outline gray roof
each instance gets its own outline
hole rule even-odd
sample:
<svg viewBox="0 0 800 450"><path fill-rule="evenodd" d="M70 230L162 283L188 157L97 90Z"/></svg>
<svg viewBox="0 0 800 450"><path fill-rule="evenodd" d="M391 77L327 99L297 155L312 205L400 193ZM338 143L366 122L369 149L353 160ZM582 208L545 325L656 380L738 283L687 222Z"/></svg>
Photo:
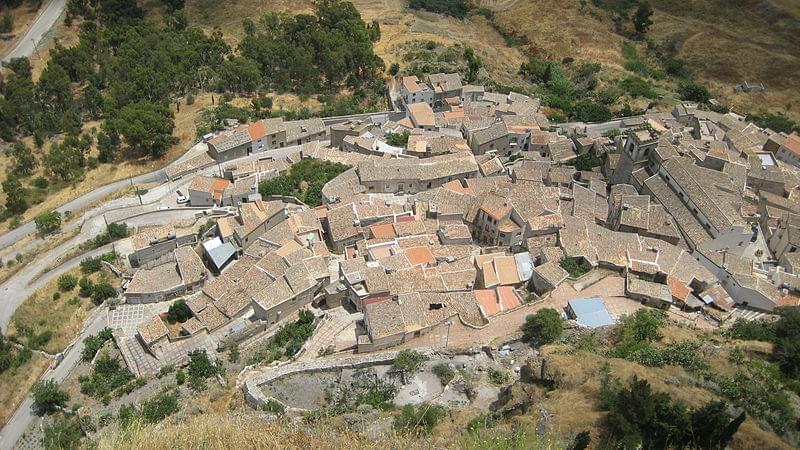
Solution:
<svg viewBox="0 0 800 450"><path fill-rule="evenodd" d="M486 128L478 130L473 132L473 142L477 145L482 145L499 139L508 135L508 130L505 123L501 122L497 122Z"/></svg>
<svg viewBox="0 0 800 450"><path fill-rule="evenodd" d="M219 271L236 253L236 248L229 242L222 243L219 237L205 242L203 244L205 251L214 267Z"/></svg>
<svg viewBox="0 0 800 450"><path fill-rule="evenodd" d="M580 324L592 328L596 328L614 324L615 322L608 312L604 303L600 297L595 296L586 298L573 299L569 301L569 305L575 315L575 320Z"/></svg>

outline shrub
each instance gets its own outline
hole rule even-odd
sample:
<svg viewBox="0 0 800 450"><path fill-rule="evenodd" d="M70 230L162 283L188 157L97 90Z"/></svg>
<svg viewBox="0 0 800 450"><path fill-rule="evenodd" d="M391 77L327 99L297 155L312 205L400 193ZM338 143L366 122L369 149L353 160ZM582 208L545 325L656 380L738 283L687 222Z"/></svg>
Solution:
<svg viewBox="0 0 800 450"><path fill-rule="evenodd" d="M42 413L50 413L59 408L65 408L70 396L66 392L62 391L54 381L50 380L45 381L38 381L31 387L31 392L35 408Z"/></svg>
<svg viewBox="0 0 800 450"><path fill-rule="evenodd" d="M233 345L229 347L228 358L230 363L236 363L239 361L240 355L239 349L237 345Z"/></svg>
<svg viewBox="0 0 800 450"><path fill-rule="evenodd" d="M433 12L452 16L461 19L465 18L470 10L470 3L466 0L409 0L409 7L413 9L422 9Z"/></svg>
<svg viewBox="0 0 800 450"><path fill-rule="evenodd" d="M449 364L443 363L439 363L433 367L433 372L437 377L442 385L442 386L446 386L452 381L455 376L455 373Z"/></svg>
<svg viewBox="0 0 800 450"><path fill-rule="evenodd" d="M523 334L523 341L527 342L534 346L539 346L551 343L558 339L561 335L563 331L563 322L560 312L550 308L546 308L538 311L532 315L528 315L525 322L521 327Z"/></svg>
<svg viewBox="0 0 800 450"><path fill-rule="evenodd" d="M142 402L140 414L143 420L147 423L156 423L173 414L178 411L178 393L174 392L162 392L143 402Z"/></svg>
<svg viewBox="0 0 800 450"><path fill-rule="evenodd" d="M700 369L707 366L698 353L700 343L689 341L683 341L663 348L658 348L651 345L644 346L634 351L627 356L627 359L642 365L653 367L660 367L664 365L678 365L690 370Z"/></svg>
<svg viewBox="0 0 800 450"><path fill-rule="evenodd" d="M262 409L266 412L269 412L274 414L281 415L285 413L285 406L277 401L273 399L269 399L263 407Z"/></svg>
<svg viewBox="0 0 800 450"><path fill-rule="evenodd" d="M493 384L497 385L501 385L505 384L508 380L508 376L507 372L493 368L489 370L488 375L489 379Z"/></svg>
<svg viewBox="0 0 800 450"><path fill-rule="evenodd" d="M753 320L737 319L731 327L725 331L725 334L735 339L746 340L753 340L771 342L775 341L775 324L765 320Z"/></svg>
<svg viewBox="0 0 800 450"><path fill-rule="evenodd" d="M75 276L67 274L63 274L58 278L57 282L59 290L63 292L68 292L73 290L77 284L78 280Z"/></svg>
<svg viewBox="0 0 800 450"><path fill-rule="evenodd" d="M393 368L400 371L405 371L407 375L412 375L418 371L422 363L428 360L428 357L423 354L413 350L401 350L394 359L393 364Z"/></svg>
<svg viewBox="0 0 800 450"><path fill-rule="evenodd" d="M33 179L32 183L36 188L41 189L46 189L49 185L49 183L47 179L43 177L38 177Z"/></svg>
<svg viewBox="0 0 800 450"><path fill-rule="evenodd" d="M82 297L88 298L92 296L93 292L94 285L91 280L85 277L81 277L78 284L80 288L79 295Z"/></svg>
<svg viewBox="0 0 800 450"><path fill-rule="evenodd" d="M603 407L609 411L607 422L610 441L608 447L631 448L725 448L746 417L743 413L734 418L729 415L724 402L711 402L698 409L690 409L680 402L673 401L667 392L654 392L646 380L641 380L634 376L627 387L623 386L615 379L612 386L608 378L603 381L604 398Z"/></svg>
<svg viewBox="0 0 800 450"><path fill-rule="evenodd" d="M100 258L86 258L80 262L81 272L85 274L89 274L97 272L102 269L102 264Z"/></svg>
<svg viewBox="0 0 800 450"><path fill-rule="evenodd" d="M666 323L666 314L663 310L653 309L639 309L634 314L623 316L615 328L615 347L611 354L616 357L627 358L638 350L648 347L651 343L661 338L660 328Z"/></svg>
<svg viewBox="0 0 800 450"><path fill-rule="evenodd" d="M572 278L578 278L589 272L591 269L591 265L582 258L564 257L559 262L560 266L566 270Z"/></svg>
<svg viewBox="0 0 800 450"><path fill-rule="evenodd" d="M81 423L73 417L61 417L47 424L43 427L42 444L45 450L52 450L75 449L80 448L81 441L83 437L83 432L81 428Z"/></svg>
<svg viewBox="0 0 800 450"><path fill-rule="evenodd" d="M398 431L416 435L420 435L430 433L446 414L445 408L438 405L423 404L417 407L413 405L407 405L395 416L393 426Z"/></svg>
<svg viewBox="0 0 800 450"><path fill-rule="evenodd" d="M800 307L787 307L780 310L780 319L775 325L775 340L774 355L781 369L786 376L792 378L796 378L800 376Z"/></svg>
<svg viewBox="0 0 800 450"><path fill-rule="evenodd" d="M177 371L175 376L177 385L183 385L185 382L185 375L184 371L181 369Z"/></svg>
<svg viewBox="0 0 800 450"><path fill-rule="evenodd" d="M651 83L648 82L638 77L632 76L626 78L620 82L620 87L632 97L656 98L657 95Z"/></svg>

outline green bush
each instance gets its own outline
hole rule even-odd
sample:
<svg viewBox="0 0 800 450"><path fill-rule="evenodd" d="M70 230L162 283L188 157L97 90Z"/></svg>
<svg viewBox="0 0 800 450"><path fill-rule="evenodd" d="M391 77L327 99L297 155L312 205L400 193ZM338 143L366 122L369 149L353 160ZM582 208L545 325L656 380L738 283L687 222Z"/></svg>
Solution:
<svg viewBox="0 0 800 450"><path fill-rule="evenodd" d="M78 284L80 288L79 293L80 296L86 298L90 298L93 293L94 284L91 280L85 277L81 277Z"/></svg>
<svg viewBox="0 0 800 450"><path fill-rule="evenodd" d="M76 287L78 280L75 276L67 274L63 274L58 278L57 282L59 290L63 292L67 292L71 291Z"/></svg>
<svg viewBox="0 0 800 450"><path fill-rule="evenodd" d="M413 9L421 9L433 12L452 16L461 19L466 17L470 10L470 3L466 0L409 0L409 7Z"/></svg>
<svg viewBox="0 0 800 450"><path fill-rule="evenodd" d="M579 278L587 273L591 270L591 266L586 260L582 258L564 257L559 262L560 266L566 270L572 278Z"/></svg>
<svg viewBox="0 0 800 450"><path fill-rule="evenodd" d="M554 309L548 308L544 308L532 315L528 315L525 322L521 328L523 335L522 340L534 346L539 346L551 343L557 340L563 332L563 321L560 313Z"/></svg>
<svg viewBox="0 0 800 450"><path fill-rule="evenodd" d="M177 371L175 376L177 385L183 385L185 382L185 377L186 377L184 372L182 369Z"/></svg>
<svg viewBox="0 0 800 450"><path fill-rule="evenodd" d="M496 385L503 385L508 382L509 377L507 372L493 368L491 368L488 373L489 380Z"/></svg>
<svg viewBox="0 0 800 450"><path fill-rule="evenodd" d="M21 367L24 364L31 358L32 352L28 349L20 349L9 342L4 335L0 334L0 375L7 370Z"/></svg>
<svg viewBox="0 0 800 450"><path fill-rule="evenodd" d="M97 272L102 269L102 264L101 259L97 258L90 258L83 259L80 263L80 267L83 274L89 274Z"/></svg>
<svg viewBox="0 0 800 450"><path fill-rule="evenodd" d="M660 367L666 365L678 365L690 370L700 369L706 367L706 363L701 357L698 352L700 345L699 343L690 341L682 341L663 348L655 347L651 345L647 345L635 350L628 355L627 359L642 365L653 367Z"/></svg>
<svg viewBox="0 0 800 450"><path fill-rule="evenodd" d="M56 211L49 211L51 212L42 213L35 217L34 221L38 232L42 234L47 234L55 231L59 229L62 221L60 212Z"/></svg>
<svg viewBox="0 0 800 450"><path fill-rule="evenodd" d="M774 342L775 338L775 323L764 320L753 320L737 319L729 329L725 330L725 334L731 338L743 340L753 340L769 342Z"/></svg>
<svg viewBox="0 0 800 450"><path fill-rule="evenodd" d="M189 376L190 386L194 390L201 390L205 388L205 379L224 374L225 370L220 360L212 362L205 350L194 350L188 354L190 360L187 371Z"/></svg>
<svg viewBox="0 0 800 450"><path fill-rule="evenodd" d="M106 281L101 281L93 286L91 298L95 304L99 305L107 299L117 297L117 290Z"/></svg>
<svg viewBox="0 0 800 450"><path fill-rule="evenodd" d="M76 418L70 417L60 417L51 422L44 424L41 444L45 450L57 450L76 449L80 448L83 437L83 433L80 422Z"/></svg>
<svg viewBox="0 0 800 450"><path fill-rule="evenodd" d="M699 103L707 103L710 98L710 94L707 88L703 84L697 81L691 80L690 81L686 81L680 84L678 92L683 100L693 101Z"/></svg>
<svg viewBox="0 0 800 450"><path fill-rule="evenodd" d="M285 406L278 402L273 399L269 399L263 407L262 409L266 412L268 412L279 415L283 415L285 412Z"/></svg>
<svg viewBox="0 0 800 450"><path fill-rule="evenodd" d="M639 309L633 314L623 316L615 327L615 346L612 352L612 356L623 358L627 358L639 350L649 347L651 343L661 338L660 328L666 324L666 314L663 310L655 309Z"/></svg>
<svg viewBox="0 0 800 450"><path fill-rule="evenodd" d="M140 414L145 423L155 423L159 422L178 411L178 393L174 391L172 392L162 392L143 402L142 401Z"/></svg>
<svg viewBox="0 0 800 450"><path fill-rule="evenodd" d="M455 373L449 364L443 363L438 363L433 368L433 372L437 377L442 385L442 386L446 386L452 381L455 376Z"/></svg>
<svg viewBox="0 0 800 450"><path fill-rule="evenodd" d="M641 78L633 76L626 78L620 82L620 86L626 93L632 97L643 97L653 99L658 96L653 87L652 84Z"/></svg>
<svg viewBox="0 0 800 450"><path fill-rule="evenodd" d="M417 435L427 434L431 432L446 414L446 410L443 406L426 404L423 404L417 407L413 405L405 405L399 413L395 416L393 426L399 432Z"/></svg>
<svg viewBox="0 0 800 450"><path fill-rule="evenodd" d="M775 337L774 356L784 374L790 378L796 379L800 377L800 307L788 307L780 309L780 318L775 325Z"/></svg>

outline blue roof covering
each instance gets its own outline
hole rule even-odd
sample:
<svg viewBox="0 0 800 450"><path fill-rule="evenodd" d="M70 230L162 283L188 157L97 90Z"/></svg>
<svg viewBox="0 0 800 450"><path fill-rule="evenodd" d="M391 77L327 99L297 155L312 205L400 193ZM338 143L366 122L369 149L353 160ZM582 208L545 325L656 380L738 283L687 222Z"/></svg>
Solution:
<svg viewBox="0 0 800 450"><path fill-rule="evenodd" d="M575 320L580 324L592 328L596 328L614 324L615 322L610 315L602 299L597 296L585 298L573 299L569 301L570 308L575 315Z"/></svg>

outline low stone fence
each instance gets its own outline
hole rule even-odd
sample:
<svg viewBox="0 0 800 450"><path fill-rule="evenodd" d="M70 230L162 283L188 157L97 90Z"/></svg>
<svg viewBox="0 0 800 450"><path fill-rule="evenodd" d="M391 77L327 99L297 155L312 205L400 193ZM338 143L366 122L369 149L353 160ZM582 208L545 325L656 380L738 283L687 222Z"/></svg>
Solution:
<svg viewBox="0 0 800 450"><path fill-rule="evenodd" d="M334 359L325 359L309 362L293 362L283 365L267 367L260 373L250 377L246 380L243 386L246 401L255 408L260 408L270 401L282 403L275 399L264 394L260 386L283 377L300 373L310 373L343 369L354 369L390 363L394 360L399 351L379 353L364 354ZM430 349L417 349L430 358L435 353Z"/></svg>

